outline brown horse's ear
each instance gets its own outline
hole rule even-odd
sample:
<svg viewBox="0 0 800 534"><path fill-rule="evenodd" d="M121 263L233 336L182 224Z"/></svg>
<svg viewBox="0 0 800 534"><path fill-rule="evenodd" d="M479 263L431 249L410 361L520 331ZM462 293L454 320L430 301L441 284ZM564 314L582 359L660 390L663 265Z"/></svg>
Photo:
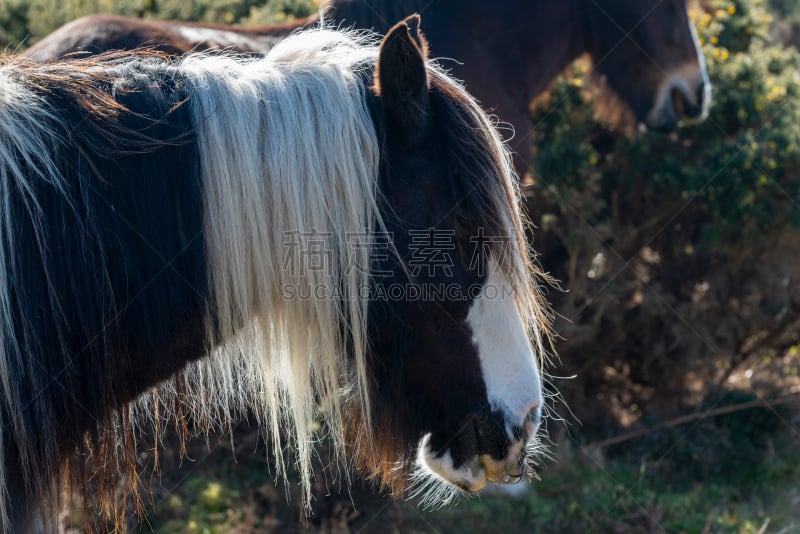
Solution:
<svg viewBox="0 0 800 534"><path fill-rule="evenodd" d="M382 99L387 115L401 126L410 130L423 127L426 122L429 98L428 94L429 82L425 63L428 55L428 43L419 31L420 15L414 14L394 26L386 35L381 44L375 79L376 90Z"/></svg>

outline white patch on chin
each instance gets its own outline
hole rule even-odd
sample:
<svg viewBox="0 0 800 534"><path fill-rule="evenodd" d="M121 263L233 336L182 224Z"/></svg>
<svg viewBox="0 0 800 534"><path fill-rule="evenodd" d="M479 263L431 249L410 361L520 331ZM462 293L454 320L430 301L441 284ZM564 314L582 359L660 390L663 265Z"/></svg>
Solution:
<svg viewBox="0 0 800 534"><path fill-rule="evenodd" d="M523 426L528 415L532 410L540 409L543 402L540 375L536 359L531 346L526 329L518 309L512 287L508 279L491 259L488 263L488 276L479 296L474 301L468 314L466 322L472 333L474 343L477 348L485 385L491 408L504 414L510 438L510 425Z"/></svg>
<svg viewBox="0 0 800 534"><path fill-rule="evenodd" d="M430 433L419 442L417 463L421 467L425 467L438 477L462 490L472 493L477 492L484 488L487 482L485 471L477 457L458 468L454 467L453 459L449 451L438 457L429 447Z"/></svg>

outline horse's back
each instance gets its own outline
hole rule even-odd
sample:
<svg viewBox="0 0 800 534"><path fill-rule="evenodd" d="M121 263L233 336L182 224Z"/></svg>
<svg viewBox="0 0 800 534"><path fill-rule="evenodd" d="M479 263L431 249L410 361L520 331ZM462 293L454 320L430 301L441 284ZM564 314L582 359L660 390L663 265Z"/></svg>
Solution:
<svg viewBox="0 0 800 534"><path fill-rule="evenodd" d="M22 55L36 62L54 61L68 57L82 57L99 54L111 50L128 50L145 47L168 54L180 54L194 47L194 43L182 37L179 33L170 31L161 23L108 14L96 14L79 18L61 27L22 53Z"/></svg>

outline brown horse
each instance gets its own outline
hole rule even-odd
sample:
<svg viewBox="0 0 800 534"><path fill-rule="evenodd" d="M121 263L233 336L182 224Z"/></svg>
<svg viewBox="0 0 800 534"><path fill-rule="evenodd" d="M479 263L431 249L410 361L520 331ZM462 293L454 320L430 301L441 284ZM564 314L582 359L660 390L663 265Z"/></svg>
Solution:
<svg viewBox="0 0 800 534"><path fill-rule="evenodd" d="M710 101L710 86L704 60L687 13L686 0L499 0L492 2L478 0L334 0L324 16L341 24L373 29L383 34L394 22L414 12L424 13L431 49L438 57L458 60L445 62L455 76L465 81L469 91L518 133L513 143L518 171L527 167L519 153L530 129L529 105L571 61L587 53L605 84L638 122L655 131L673 131L682 121L703 119ZM319 22L319 15L287 24L257 27L231 26L172 21L141 20L111 15L90 15L67 24L28 49L24 55L36 61L50 61L71 54L89 55L112 49L128 49L149 46L174 55L192 50L229 48L246 53L263 53L281 38L301 27Z"/></svg>

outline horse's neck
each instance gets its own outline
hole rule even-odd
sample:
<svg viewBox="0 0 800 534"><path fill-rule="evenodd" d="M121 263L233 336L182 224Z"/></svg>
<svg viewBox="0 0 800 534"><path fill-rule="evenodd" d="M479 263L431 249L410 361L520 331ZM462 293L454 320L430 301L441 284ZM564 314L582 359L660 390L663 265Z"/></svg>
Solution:
<svg viewBox="0 0 800 534"><path fill-rule="evenodd" d="M347 26L355 26L362 29L370 29L379 33L384 34L397 22L414 13L421 13L423 20L423 31L428 25L428 20L431 9L439 1L421 0L331 0L327 16ZM460 2L468 3L472 0L461 0L456 4L455 9L447 6L453 2L449 0L444 0L445 9L455 11L460 8ZM440 11L438 7L434 11Z"/></svg>
<svg viewBox="0 0 800 534"><path fill-rule="evenodd" d="M501 34L507 36L509 50L517 50L520 55L518 63L519 72L530 92L528 96L532 99L544 92L557 76L565 70L569 64L586 52L587 44L582 12L583 4L593 0L561 0L557 2L520 0L514 0L510 2L520 10L515 18L512 14L508 19L509 31Z"/></svg>
<svg viewBox="0 0 800 534"><path fill-rule="evenodd" d="M467 80L469 89L488 107L492 108L503 103L488 101L487 97L497 94L499 85L512 98L527 107L527 103L546 89L555 78L575 59L585 51L582 25L576 11L580 3L592 0L493 0L438 0L428 5L423 14L423 28L427 28L433 55L464 61L463 65L447 64L458 78Z"/></svg>
<svg viewBox="0 0 800 534"><path fill-rule="evenodd" d="M618 37L624 33L623 27L631 27L629 17L632 16L630 9L625 9L625 3L604 2L600 0L570 0L574 5L573 11L580 41L581 53L586 53L594 61L602 61L603 57L620 44Z"/></svg>

